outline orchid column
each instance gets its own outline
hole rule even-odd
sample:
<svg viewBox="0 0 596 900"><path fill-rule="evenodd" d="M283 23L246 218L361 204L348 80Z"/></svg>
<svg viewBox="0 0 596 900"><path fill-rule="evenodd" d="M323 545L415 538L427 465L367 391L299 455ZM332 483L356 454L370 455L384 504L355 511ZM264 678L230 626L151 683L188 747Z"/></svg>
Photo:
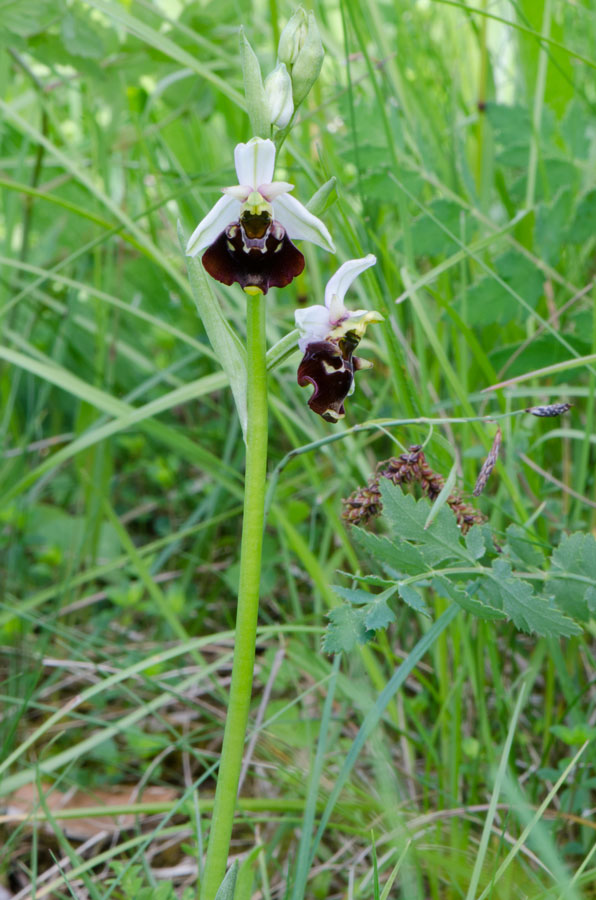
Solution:
<svg viewBox="0 0 596 900"><path fill-rule="evenodd" d="M239 284L247 294L246 382L246 463L239 588L232 677L217 786L201 893L202 900L213 900L225 874L237 796L251 698L258 612L267 463L267 429L268 423L265 321L266 295L271 287L283 287L304 269L304 256L293 244L293 239L308 239L330 252L335 248L326 226L290 194L293 184L273 181L276 151L272 140L254 139L235 148L235 163L239 184L223 189L223 196L197 227L188 241L186 251L189 256L202 255L202 263L208 273L226 285Z"/></svg>

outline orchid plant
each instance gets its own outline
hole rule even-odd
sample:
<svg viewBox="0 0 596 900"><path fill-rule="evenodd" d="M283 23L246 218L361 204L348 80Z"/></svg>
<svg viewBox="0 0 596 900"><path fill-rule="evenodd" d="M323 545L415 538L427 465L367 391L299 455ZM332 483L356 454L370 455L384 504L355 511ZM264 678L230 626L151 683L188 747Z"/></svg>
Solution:
<svg viewBox="0 0 596 900"><path fill-rule="evenodd" d="M336 250L327 226L291 194L294 184L273 180L277 150L319 73L323 52L314 16L299 9L280 37L277 66L263 85L258 60L242 33L241 37L247 108L252 122L262 132L235 147L234 158L238 184L222 188L223 195L194 229L185 247L189 258L201 257L202 267L211 277L225 285L239 284L248 296L246 351L238 352L239 340L225 321L215 298L199 306L208 335L229 376L239 412L246 406L246 423L241 415L246 444L246 464L239 588L232 679L206 860L201 887L201 900L213 900L222 885L226 869L251 697L258 611L265 504L268 412L265 322L265 297L271 288L286 286L305 269L304 257L293 241L307 240L331 254ZM350 312L344 305L344 296L356 277L377 262L373 255L344 263L327 283L323 304L295 311L302 359L298 368L298 385L314 387L308 406L331 424L345 416L344 401L354 388L354 372L372 364L353 355L369 323L382 321L380 314L362 309ZM237 369L245 370L245 387L238 388ZM196 279L194 258L189 264L193 286ZM219 322L220 332L214 331L213 321Z"/></svg>

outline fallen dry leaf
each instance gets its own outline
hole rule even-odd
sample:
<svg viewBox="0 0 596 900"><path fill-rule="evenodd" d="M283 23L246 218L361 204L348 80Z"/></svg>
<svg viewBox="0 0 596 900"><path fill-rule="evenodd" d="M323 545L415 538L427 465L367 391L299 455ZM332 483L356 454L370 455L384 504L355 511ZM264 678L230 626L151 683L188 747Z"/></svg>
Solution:
<svg viewBox="0 0 596 900"><path fill-rule="evenodd" d="M61 828L70 839L86 840L101 831L114 832L132 827L137 817L134 813L110 813L110 809L139 803L156 805L172 803L178 795L175 789L156 786L147 786L139 796L137 785L121 785L113 790L104 790L86 791L75 789L65 792L52 788L51 783L44 783L43 787L46 806L53 815L64 810L86 810L90 808L105 807L105 815L97 815L60 819ZM23 821L35 814L43 817L43 807L40 802L37 785L25 785L17 790L9 797L0 817L0 823L10 824ZM141 815L150 815L150 811L144 810Z"/></svg>

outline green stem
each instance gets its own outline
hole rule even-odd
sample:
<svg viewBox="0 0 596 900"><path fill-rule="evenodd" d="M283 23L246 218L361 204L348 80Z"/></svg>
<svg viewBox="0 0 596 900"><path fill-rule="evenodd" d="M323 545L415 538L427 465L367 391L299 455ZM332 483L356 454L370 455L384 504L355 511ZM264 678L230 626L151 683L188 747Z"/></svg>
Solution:
<svg viewBox="0 0 596 900"><path fill-rule="evenodd" d="M267 433L268 419L266 369L265 296L259 295L247 298L247 403L248 413L245 485L239 586L232 679L208 848L201 890L201 900L213 900L222 881L226 870L251 698L259 597L267 459Z"/></svg>

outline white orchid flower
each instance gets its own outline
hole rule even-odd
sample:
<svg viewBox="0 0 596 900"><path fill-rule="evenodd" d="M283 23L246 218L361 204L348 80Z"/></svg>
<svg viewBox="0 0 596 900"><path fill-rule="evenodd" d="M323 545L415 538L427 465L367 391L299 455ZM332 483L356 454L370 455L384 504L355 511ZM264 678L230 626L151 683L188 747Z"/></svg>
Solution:
<svg viewBox="0 0 596 900"><path fill-rule="evenodd" d="M361 259L345 262L329 281L325 290L325 305L315 305L305 309L295 311L295 322L300 332L299 345L304 354L298 369L298 385L303 386L312 385L314 389L308 403L311 409L327 421L335 423L345 416L344 401L354 388L354 374L357 370L370 367L371 363L353 355L369 323L384 321L379 312L364 310L349 311L344 304L344 296L356 277L376 262L375 256L371 254Z"/></svg>
<svg viewBox="0 0 596 900"><path fill-rule="evenodd" d="M376 263L376 257L370 254L361 259L351 260L343 264L328 282L325 291L325 305L316 305L295 311L295 323L300 332L299 347L304 352L309 343L326 340L338 340L349 331L355 331L360 339L369 323L383 321L383 317L377 312L362 310L351 311L346 308L343 301L347 291L357 276Z"/></svg>
<svg viewBox="0 0 596 900"><path fill-rule="evenodd" d="M239 184L222 190L224 195L198 225L189 239L186 250L187 255L195 256L207 248L202 259L206 270L215 278L226 284L237 282L249 293L267 293L269 287L286 285L304 269L304 258L291 241L296 239L308 240L330 252L334 252L333 242L326 226L289 193L293 188L293 184L272 181L275 163L275 146L271 140L254 138L247 143L238 144L235 149L235 163Z"/></svg>

